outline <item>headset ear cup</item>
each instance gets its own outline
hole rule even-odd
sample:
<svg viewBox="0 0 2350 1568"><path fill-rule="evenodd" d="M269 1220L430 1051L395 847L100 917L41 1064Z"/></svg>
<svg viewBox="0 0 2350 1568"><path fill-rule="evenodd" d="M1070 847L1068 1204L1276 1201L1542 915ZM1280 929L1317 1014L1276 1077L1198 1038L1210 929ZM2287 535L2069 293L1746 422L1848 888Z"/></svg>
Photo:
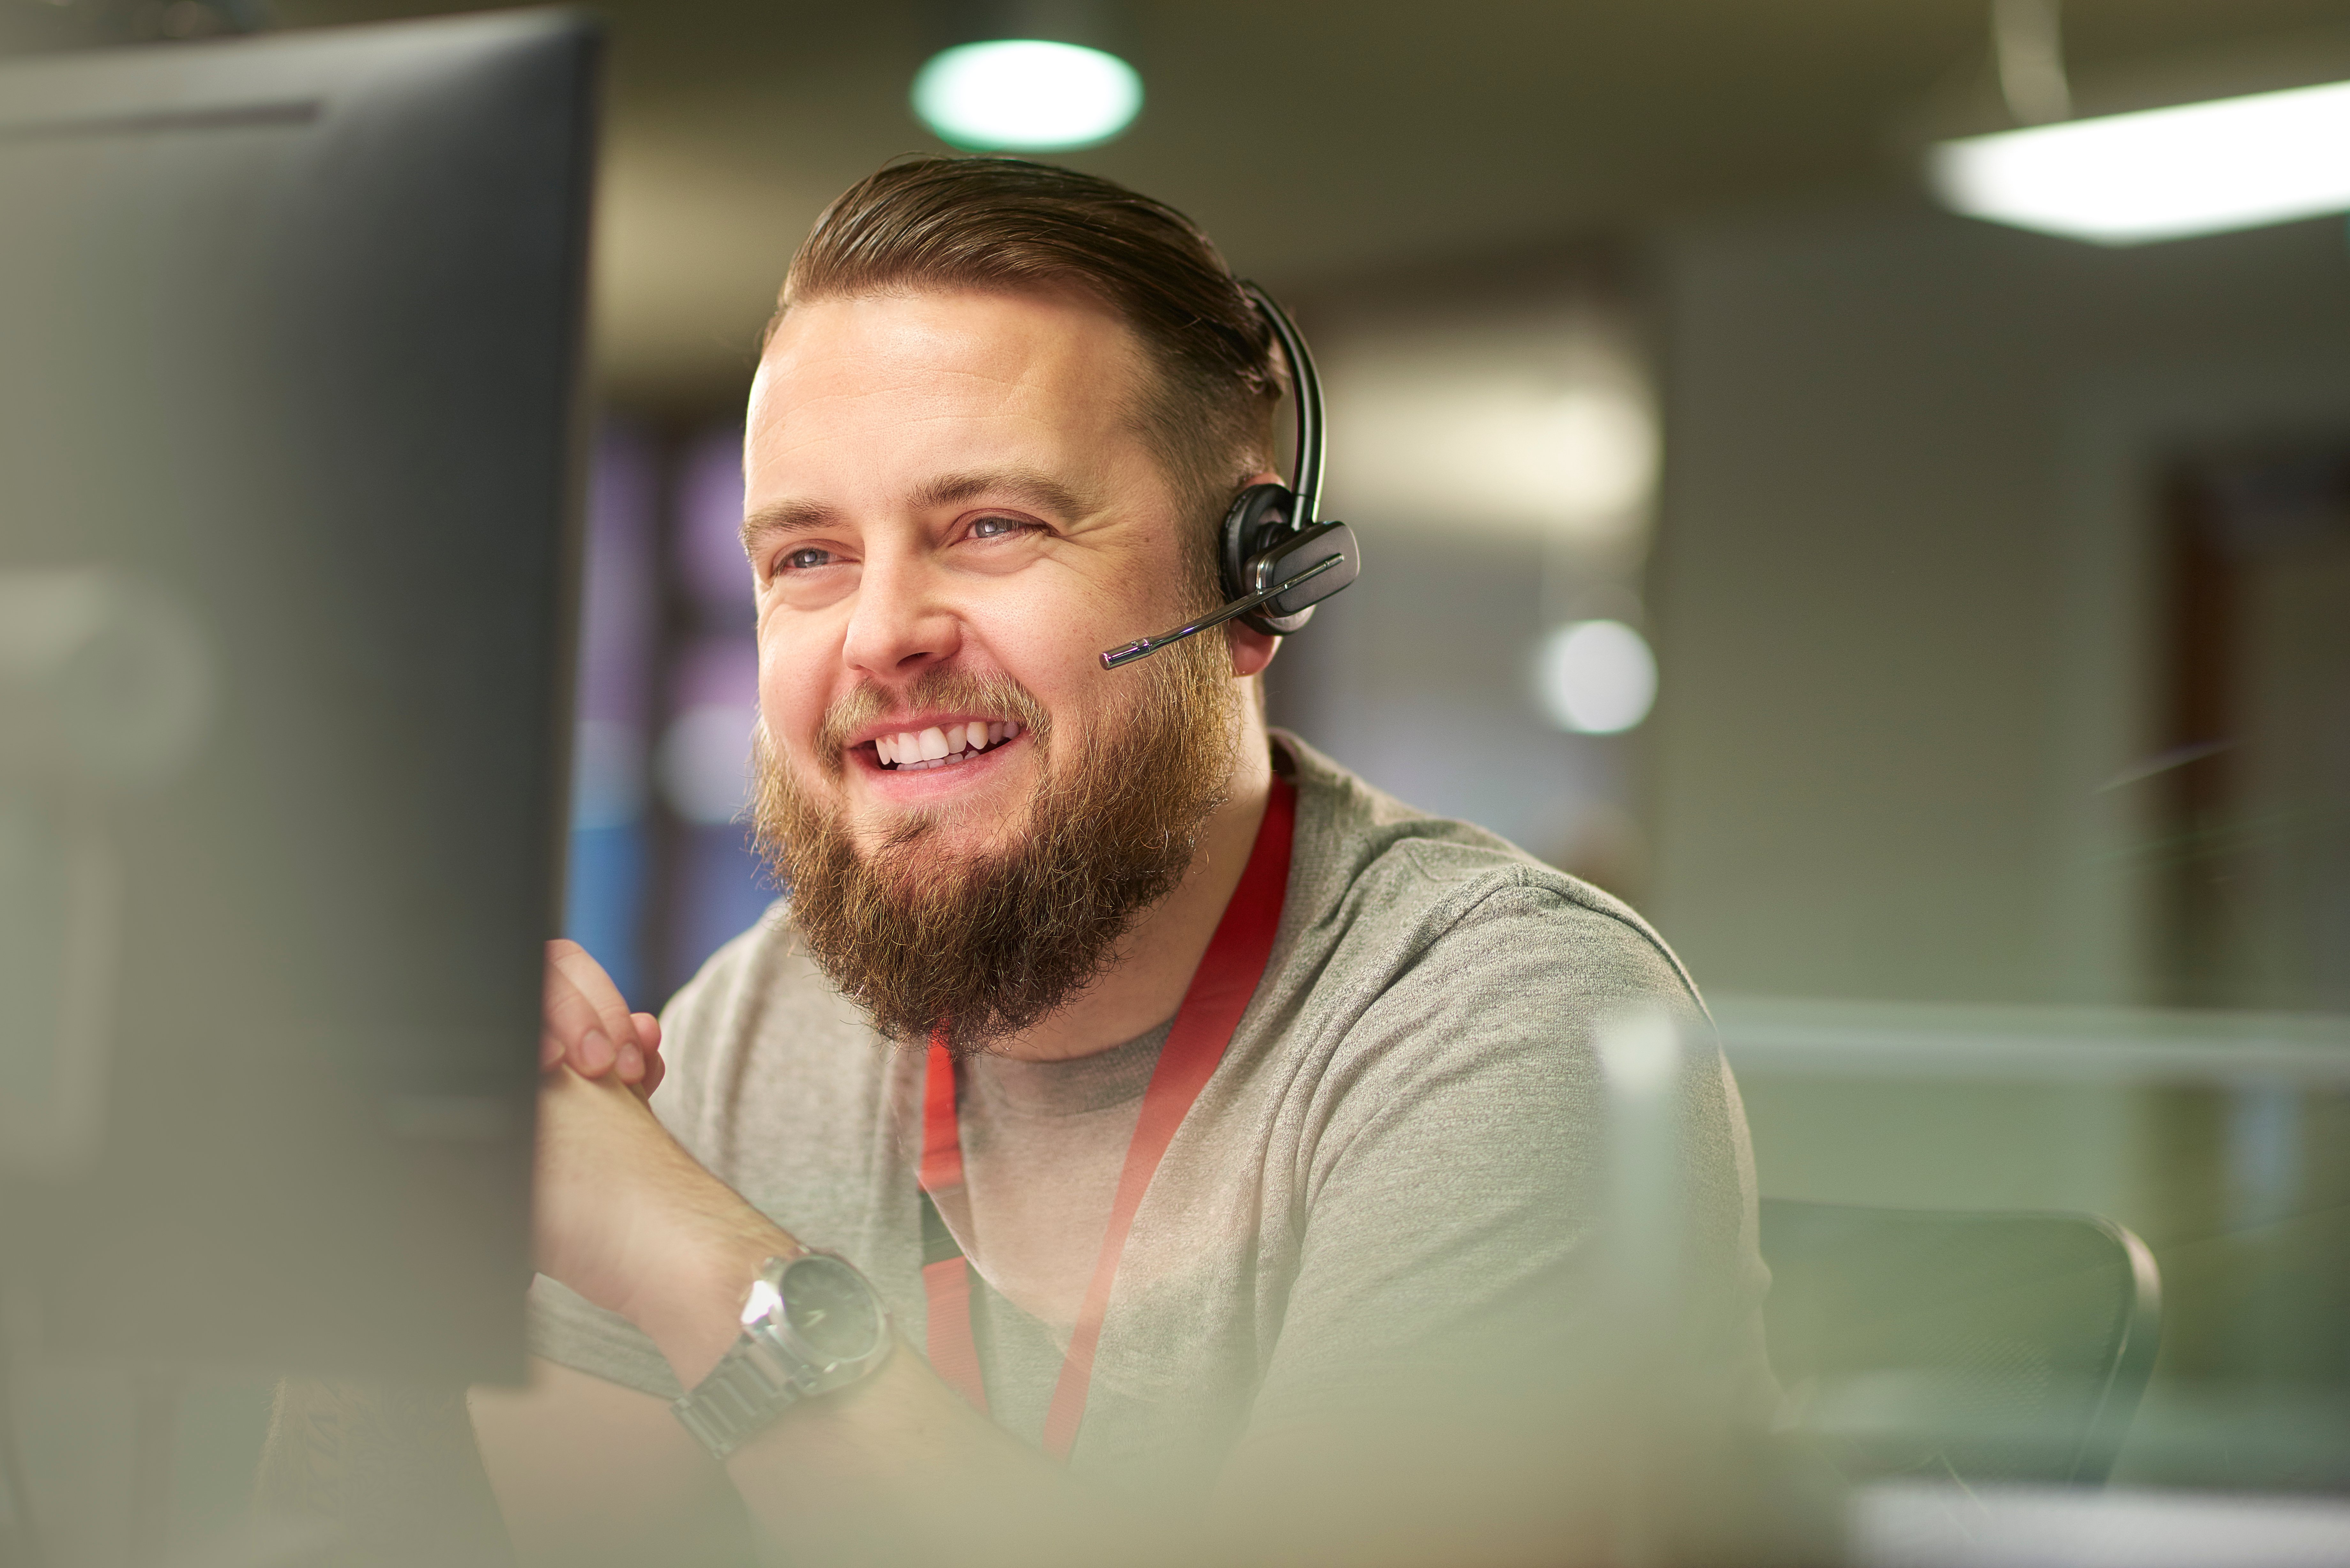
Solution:
<svg viewBox="0 0 2350 1568"><path fill-rule="evenodd" d="M1219 558L1221 594L1225 600L1242 597L1256 590L1249 578L1251 561L1291 529L1295 514L1295 496L1285 485L1269 483L1248 486L1236 498L1223 523ZM1236 618L1243 624L1267 635L1280 635L1303 626L1305 617L1270 618L1256 610Z"/></svg>
<svg viewBox="0 0 2350 1568"><path fill-rule="evenodd" d="M1223 522L1219 550L1221 597L1227 600L1243 597L1253 591L1246 582L1247 562L1263 547L1260 542L1271 528L1286 528L1295 512L1295 496L1286 486L1269 483L1248 486L1236 496Z"/></svg>

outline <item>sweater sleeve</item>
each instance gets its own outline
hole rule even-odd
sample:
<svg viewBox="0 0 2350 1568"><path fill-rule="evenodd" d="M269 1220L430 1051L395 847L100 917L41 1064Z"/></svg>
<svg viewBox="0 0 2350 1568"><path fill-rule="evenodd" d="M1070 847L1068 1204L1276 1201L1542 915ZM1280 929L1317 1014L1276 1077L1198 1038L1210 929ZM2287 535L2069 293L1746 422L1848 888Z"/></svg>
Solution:
<svg viewBox="0 0 2350 1568"><path fill-rule="evenodd" d="M1607 1019L1634 1007L1661 1007L1686 1026L1677 1153L1684 1221L1685 1359L1698 1398L1731 1421L1767 1412L1770 1392L1759 1327L1764 1276L1756 1248L1752 1164L1734 1084L1707 1033L1702 1007L1674 959L1633 916L1544 880L1498 885L1427 946L1353 1022L1315 1092L1321 1119L1297 1177L1304 1238L1287 1309L1235 1461L1299 1428L1357 1430L1461 1419L1481 1400L1509 1407L1513 1423L1570 1423L1606 1345L1600 1219L1607 1179L1605 1096L1595 1037Z"/></svg>

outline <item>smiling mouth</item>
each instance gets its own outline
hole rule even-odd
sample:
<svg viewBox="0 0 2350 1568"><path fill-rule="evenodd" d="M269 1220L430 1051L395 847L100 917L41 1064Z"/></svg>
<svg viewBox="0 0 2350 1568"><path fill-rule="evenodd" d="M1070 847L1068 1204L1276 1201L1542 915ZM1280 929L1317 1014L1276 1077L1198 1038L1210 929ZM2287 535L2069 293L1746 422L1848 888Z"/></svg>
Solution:
<svg viewBox="0 0 2350 1568"><path fill-rule="evenodd" d="M973 721L945 727L935 726L879 737L871 742L884 772L918 772L956 765L1018 737L1024 728L1017 721Z"/></svg>

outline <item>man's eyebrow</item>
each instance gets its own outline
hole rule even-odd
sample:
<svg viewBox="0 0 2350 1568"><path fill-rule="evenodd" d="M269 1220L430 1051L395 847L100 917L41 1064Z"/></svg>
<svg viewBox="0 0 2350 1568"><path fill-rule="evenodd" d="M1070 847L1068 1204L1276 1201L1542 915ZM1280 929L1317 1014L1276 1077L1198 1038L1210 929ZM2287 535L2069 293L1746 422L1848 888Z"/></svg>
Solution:
<svg viewBox="0 0 2350 1568"><path fill-rule="evenodd" d="M1032 469L1015 468L944 475L931 482L914 495L916 506L926 509L970 501L984 495L993 495L1070 520L1083 517L1098 509L1098 504L1068 485Z"/></svg>
<svg viewBox="0 0 2350 1568"><path fill-rule="evenodd" d="M767 505L745 515L740 533L745 555L754 555L756 545L764 538L816 530L838 519L837 510L816 502L791 500Z"/></svg>

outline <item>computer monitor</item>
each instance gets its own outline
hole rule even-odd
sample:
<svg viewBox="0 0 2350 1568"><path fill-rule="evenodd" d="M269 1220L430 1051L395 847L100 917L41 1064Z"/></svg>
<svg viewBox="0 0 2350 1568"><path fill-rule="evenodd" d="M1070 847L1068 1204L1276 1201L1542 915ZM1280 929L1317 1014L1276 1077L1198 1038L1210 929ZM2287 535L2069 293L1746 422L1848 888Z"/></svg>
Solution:
<svg viewBox="0 0 2350 1568"><path fill-rule="evenodd" d="M580 444L583 306L598 46L592 25L562 14L512 14L0 62L0 1282L36 1293L47 1346L127 1357L474 1380L519 1375L542 943L557 923Z"/></svg>

